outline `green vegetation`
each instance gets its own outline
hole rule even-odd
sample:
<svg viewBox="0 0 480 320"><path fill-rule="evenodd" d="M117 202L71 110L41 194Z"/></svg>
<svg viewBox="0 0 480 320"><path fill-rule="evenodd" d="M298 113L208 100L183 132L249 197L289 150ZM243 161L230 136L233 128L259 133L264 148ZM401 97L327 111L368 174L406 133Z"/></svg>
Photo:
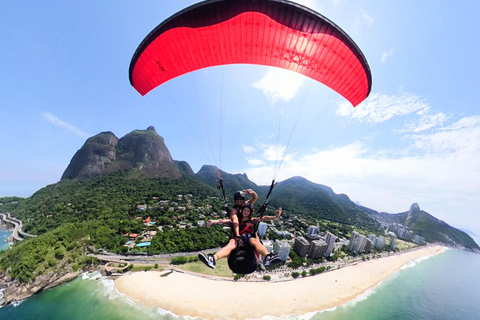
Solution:
<svg viewBox="0 0 480 320"><path fill-rule="evenodd" d="M334 193L332 189L323 185L315 184L301 177L295 177L285 181L277 186L272 194L270 201L278 207L281 207L287 211L305 219L311 218L317 221L321 220L334 222L338 223L337 228L332 224L327 230L333 233L341 236L348 232L346 226L354 226L371 231L377 230L380 225L367 211L353 203L347 196L342 194L338 195ZM340 229L340 225L344 226Z"/></svg>
<svg viewBox="0 0 480 320"><path fill-rule="evenodd" d="M174 223L174 216L178 215L178 211L169 211L170 207L154 206L142 212L137 209L137 205L149 203L155 198L168 201L172 203L178 201L178 195L191 194L196 195L191 204L193 208L182 211L185 222L197 222L200 213L195 209L199 206L211 205L210 213L218 212L223 206L219 199L210 199L211 196L217 194L215 190L201 183L193 177L185 176L178 179L130 179L129 174L133 169L77 182L67 180L42 188L28 199L15 210L11 210L12 214L22 220L24 224L24 231L34 234L41 234L53 229L65 223L77 223L88 220L98 220L109 226L117 225L116 229L128 232L142 231L142 222L134 219L138 216L149 216L160 224L167 223Z"/></svg>
<svg viewBox="0 0 480 320"><path fill-rule="evenodd" d="M151 239L151 245L131 252L151 254L195 251L224 246L229 234L218 225L208 230L204 227L196 227L197 221L215 218L223 205L220 200L211 197L217 192L193 178L186 176L179 179L151 179L137 180L128 178L130 170L113 174L79 182L65 181L45 187L27 199L10 197L1 199L2 209L6 208L15 216L24 221L24 231L40 236L17 243L12 250L0 253L0 270L8 273L13 277L25 282L69 262L75 271L96 263L84 254L88 251L96 252L101 248L114 253L128 253L128 248L124 246L127 240L125 234L136 233L140 234L149 230L155 230L162 225L167 226ZM148 217L157 223L152 226L146 226L142 221ZM137 209L138 204L148 204L145 212ZM159 200L163 200L170 205L163 206L159 205ZM187 199L179 195L193 195Z"/></svg>
<svg viewBox="0 0 480 320"><path fill-rule="evenodd" d="M302 265L307 263L307 259L300 257L296 252L291 249L289 254L292 261L287 263L287 266L293 269L297 269L301 267Z"/></svg>
<svg viewBox="0 0 480 320"><path fill-rule="evenodd" d="M410 242L405 241L397 238L396 241L395 245L397 250L400 251L401 251L413 248L418 247L418 244L417 244Z"/></svg>
<svg viewBox="0 0 480 320"><path fill-rule="evenodd" d="M228 262L227 259L222 259L218 260L216 265L216 269L212 269L208 267L200 261L198 260L196 256L186 258L191 262L184 264L178 265L177 267L187 271L195 272L205 274L218 276L223 277L228 277L232 278L234 275L228 266Z"/></svg>
<svg viewBox="0 0 480 320"><path fill-rule="evenodd" d="M244 275L238 274L237 273L234 277L234 281L237 281L243 277L244 277Z"/></svg>
<svg viewBox="0 0 480 320"><path fill-rule="evenodd" d="M87 268L99 264L96 258L85 256L85 247L89 241L90 235L95 229L95 225L86 222L80 225L66 224L51 231L44 234L43 236L22 241L10 249L3 252L0 256L0 271L8 272L10 276L23 282L27 282L33 279L37 276L52 270L58 266L65 266L70 265L74 271Z"/></svg>
<svg viewBox="0 0 480 320"><path fill-rule="evenodd" d="M23 206L26 200L25 198L17 197L2 197L4 198L0 198L0 212L12 212L17 209Z"/></svg>
<svg viewBox="0 0 480 320"><path fill-rule="evenodd" d="M191 257L179 256L181 257L176 257L171 259L171 264L176 265L180 265L188 263L196 262L198 261L198 257ZM158 265L157 266L158 268Z"/></svg>
<svg viewBox="0 0 480 320"><path fill-rule="evenodd" d="M134 179L136 168L81 181L65 180L41 189L29 198L7 197L0 199L0 212L9 212L24 222L23 230L39 237L25 240L0 253L0 270L25 283L38 276L59 268L70 268L75 271L89 268L99 263L95 258L88 256L85 252L98 253L103 250L121 254L151 255L164 253L191 252L221 247L227 242L229 231L219 224L208 229L199 222L225 217L223 200L219 198L219 192L193 175L185 174L177 179ZM346 195L335 195L330 188L310 183L302 178L293 178L277 186L270 199L271 203L283 208L282 216L274 223L279 230L287 230L300 236L310 225L318 225L321 231L329 231L339 237L348 238L354 229L364 234L378 230L379 224L373 219L374 213L362 207L356 206ZM457 243L476 248L467 235L437 220L420 210L410 217L409 228L416 233L422 227L427 241L435 240L447 243ZM215 270L206 267L195 258L174 258L171 263L191 271L230 277L234 276L225 259L219 261ZM293 268L306 267L322 261L301 258L292 251L288 266ZM225 181L230 180L233 186L257 187L249 185L246 176L225 174ZM345 245L341 250L335 250L329 260L333 261L351 255ZM415 246L397 239L397 249L402 250ZM406 215L400 214L394 218L405 224ZM270 230L267 237L274 240L280 237ZM258 187L260 197L266 193L265 187ZM146 240L151 244L140 247L134 246ZM270 215L276 209L271 204L266 214Z"/></svg>
<svg viewBox="0 0 480 320"><path fill-rule="evenodd" d="M330 267L327 267L323 266L318 268L312 269L309 270L310 275L313 275L311 276L318 274L325 272L325 271L330 269Z"/></svg>

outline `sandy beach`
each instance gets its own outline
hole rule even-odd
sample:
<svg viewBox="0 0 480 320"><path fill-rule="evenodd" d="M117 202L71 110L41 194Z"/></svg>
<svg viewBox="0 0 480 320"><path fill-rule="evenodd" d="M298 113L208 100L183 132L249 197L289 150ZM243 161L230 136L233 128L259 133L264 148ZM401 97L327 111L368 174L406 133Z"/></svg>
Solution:
<svg viewBox="0 0 480 320"><path fill-rule="evenodd" d="M179 315L195 316L207 319L235 319L258 318L268 315L280 317L293 314L302 315L311 312L323 310L342 305L371 289L387 278L393 273L409 262L422 257L435 255L443 252L446 248L439 246L430 246L404 253L392 255L388 257L366 261L322 274L283 282L238 282L213 279L174 271L167 276L161 277L162 272L153 271L129 273L115 280L115 287L121 292L146 305L159 307Z"/></svg>

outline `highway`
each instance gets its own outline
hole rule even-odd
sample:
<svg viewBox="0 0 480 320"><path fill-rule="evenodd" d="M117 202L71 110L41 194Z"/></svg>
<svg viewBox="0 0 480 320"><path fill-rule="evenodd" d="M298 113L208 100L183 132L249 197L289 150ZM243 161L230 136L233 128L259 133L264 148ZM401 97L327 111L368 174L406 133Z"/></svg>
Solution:
<svg viewBox="0 0 480 320"><path fill-rule="evenodd" d="M33 235L23 232L22 229L23 224L22 221L16 218L12 217L11 216L9 212L4 212L6 213L0 213L0 215L1 219L7 223L15 225L14 226L14 230L12 234L13 239L16 241L20 241L24 240L24 237L35 237L37 236Z"/></svg>

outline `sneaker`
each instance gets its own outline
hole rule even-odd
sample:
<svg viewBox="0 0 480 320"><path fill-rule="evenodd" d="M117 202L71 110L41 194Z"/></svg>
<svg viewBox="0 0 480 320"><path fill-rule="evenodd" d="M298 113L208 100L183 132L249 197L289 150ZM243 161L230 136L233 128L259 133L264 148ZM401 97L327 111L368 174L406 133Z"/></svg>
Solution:
<svg viewBox="0 0 480 320"><path fill-rule="evenodd" d="M277 255L273 253L269 253L265 258L265 263L264 263L266 267L271 266L275 264L277 264L281 262L281 260Z"/></svg>
<svg viewBox="0 0 480 320"><path fill-rule="evenodd" d="M207 266L213 269L217 268L216 267L216 263L214 255L212 254L205 255L204 253L199 253L198 256L199 260L201 261Z"/></svg>

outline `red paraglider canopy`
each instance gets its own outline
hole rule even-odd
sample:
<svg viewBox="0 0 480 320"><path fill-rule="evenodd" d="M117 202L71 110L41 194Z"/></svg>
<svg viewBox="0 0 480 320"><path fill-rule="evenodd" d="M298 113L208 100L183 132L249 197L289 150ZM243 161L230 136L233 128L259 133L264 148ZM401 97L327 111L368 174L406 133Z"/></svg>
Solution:
<svg viewBox="0 0 480 320"><path fill-rule="evenodd" d="M369 66L361 51L345 32L325 17L303 6L282 0L211 0L196 4L170 17L154 29L142 42L133 56L130 66L130 82L140 94L145 95L152 89L173 78L192 71L207 67L228 64L254 64L278 67L301 73L328 86L343 96L355 106L362 102L369 94L371 89L371 75Z"/></svg>

